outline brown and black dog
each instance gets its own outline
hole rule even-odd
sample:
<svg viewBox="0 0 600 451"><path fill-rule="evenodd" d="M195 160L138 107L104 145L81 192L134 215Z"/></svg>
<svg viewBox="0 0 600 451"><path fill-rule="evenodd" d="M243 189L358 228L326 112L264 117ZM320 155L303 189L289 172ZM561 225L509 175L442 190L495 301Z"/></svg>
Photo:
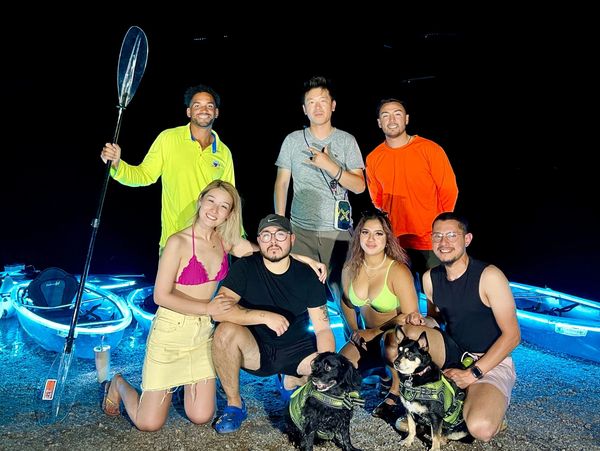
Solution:
<svg viewBox="0 0 600 451"><path fill-rule="evenodd" d="M446 378L438 366L433 362L429 352L428 340L424 331L416 341L406 337L401 327L396 325L395 332L399 342L398 349L398 355L394 362L394 368L399 372L401 400L407 411L408 429L408 435L402 442L402 446L411 447L416 435L416 423L427 425L431 426L431 435L432 445L429 451L439 451L441 445L446 443L446 439L459 440L468 434L462 414L462 409L465 396L465 391L461 389L451 380ZM397 429L401 429L397 423Z"/></svg>

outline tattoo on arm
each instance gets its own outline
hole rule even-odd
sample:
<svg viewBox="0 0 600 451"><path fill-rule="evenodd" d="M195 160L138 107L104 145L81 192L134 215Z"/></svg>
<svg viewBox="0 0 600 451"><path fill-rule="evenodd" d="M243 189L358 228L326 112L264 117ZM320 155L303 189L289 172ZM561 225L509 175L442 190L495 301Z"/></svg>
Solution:
<svg viewBox="0 0 600 451"><path fill-rule="evenodd" d="M239 305L238 303L237 308L242 312L247 314L251 311L249 309Z"/></svg>
<svg viewBox="0 0 600 451"><path fill-rule="evenodd" d="M330 321L328 311L328 309L326 305L322 305L324 306L319 307L323 315L322 319L324 320L322 321L328 322Z"/></svg>

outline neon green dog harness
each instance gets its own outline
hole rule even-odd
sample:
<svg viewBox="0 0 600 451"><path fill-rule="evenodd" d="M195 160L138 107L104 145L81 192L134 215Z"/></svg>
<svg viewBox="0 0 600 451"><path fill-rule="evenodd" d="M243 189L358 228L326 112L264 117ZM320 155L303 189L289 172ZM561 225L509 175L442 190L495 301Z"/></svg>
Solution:
<svg viewBox="0 0 600 451"><path fill-rule="evenodd" d="M365 400L361 398L358 391L348 392L341 396L330 395L323 392L319 392L310 381L305 384L294 391L290 398L289 409L290 417L299 430L304 431L305 420L302 414L302 411L308 399L312 397L321 403L329 407L336 409L344 409L351 410L356 406L364 406ZM333 440L333 434L317 431L317 435L323 440Z"/></svg>
<svg viewBox="0 0 600 451"><path fill-rule="evenodd" d="M412 377L408 379L405 383L401 383L400 389L402 397L409 401L420 401L418 400L440 402L444 407L445 415L443 419L446 428L450 428L454 427L464 421L462 414L464 399L464 392L461 392L457 395L454 387L443 374L440 380L416 387L412 386Z"/></svg>

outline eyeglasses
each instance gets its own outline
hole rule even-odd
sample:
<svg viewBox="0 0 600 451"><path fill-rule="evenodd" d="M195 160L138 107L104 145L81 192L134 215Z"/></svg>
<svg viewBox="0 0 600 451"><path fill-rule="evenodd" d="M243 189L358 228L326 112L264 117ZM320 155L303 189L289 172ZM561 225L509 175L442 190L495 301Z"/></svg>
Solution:
<svg viewBox="0 0 600 451"><path fill-rule="evenodd" d="M290 232L285 231L281 230L277 230L279 231L273 232L264 231L258 234L258 238L259 238L261 242L266 243L270 242L274 236L276 241L281 242L285 241L290 234Z"/></svg>
<svg viewBox="0 0 600 451"><path fill-rule="evenodd" d="M457 239L459 235L463 235L462 233L458 233L453 231L444 233L439 232L435 232L431 234L431 236L432 242L437 243L441 242L444 237L446 238L448 242L452 243L456 242Z"/></svg>

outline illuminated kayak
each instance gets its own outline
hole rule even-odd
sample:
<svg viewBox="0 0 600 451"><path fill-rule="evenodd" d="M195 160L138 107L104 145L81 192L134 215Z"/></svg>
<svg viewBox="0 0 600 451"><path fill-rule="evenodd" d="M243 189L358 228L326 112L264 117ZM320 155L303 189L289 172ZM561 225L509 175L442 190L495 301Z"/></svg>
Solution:
<svg viewBox="0 0 600 451"><path fill-rule="evenodd" d="M109 345L115 349L122 338L125 330L131 323L133 316L125 300L119 295L90 283L86 282L77 324L75 328L75 355L80 358L93 359L95 354L93 348L103 343ZM66 337L68 333L73 313L75 297L70 303L51 307L37 305L28 297L26 288L31 281L25 281L15 285L10 292L10 298L20 324L30 337L43 348L50 351L63 352Z"/></svg>
<svg viewBox="0 0 600 451"><path fill-rule="evenodd" d="M4 271L0 272L0 319L14 316L15 312L12 302L10 298L10 294L15 285L21 282L30 281L34 278L37 273L32 266L26 266L25 264L16 263L4 266Z"/></svg>
<svg viewBox="0 0 600 451"><path fill-rule="evenodd" d="M517 315L523 340L549 350L575 356L600 363L600 303L553 290L548 288L542 288L514 282L510 282L517 309Z"/></svg>
<svg viewBox="0 0 600 451"><path fill-rule="evenodd" d="M144 333L147 333L150 329L153 318L154 318L157 307L153 299L153 285L141 288L135 289L130 292L127 297L127 303L132 312L133 316Z"/></svg>

